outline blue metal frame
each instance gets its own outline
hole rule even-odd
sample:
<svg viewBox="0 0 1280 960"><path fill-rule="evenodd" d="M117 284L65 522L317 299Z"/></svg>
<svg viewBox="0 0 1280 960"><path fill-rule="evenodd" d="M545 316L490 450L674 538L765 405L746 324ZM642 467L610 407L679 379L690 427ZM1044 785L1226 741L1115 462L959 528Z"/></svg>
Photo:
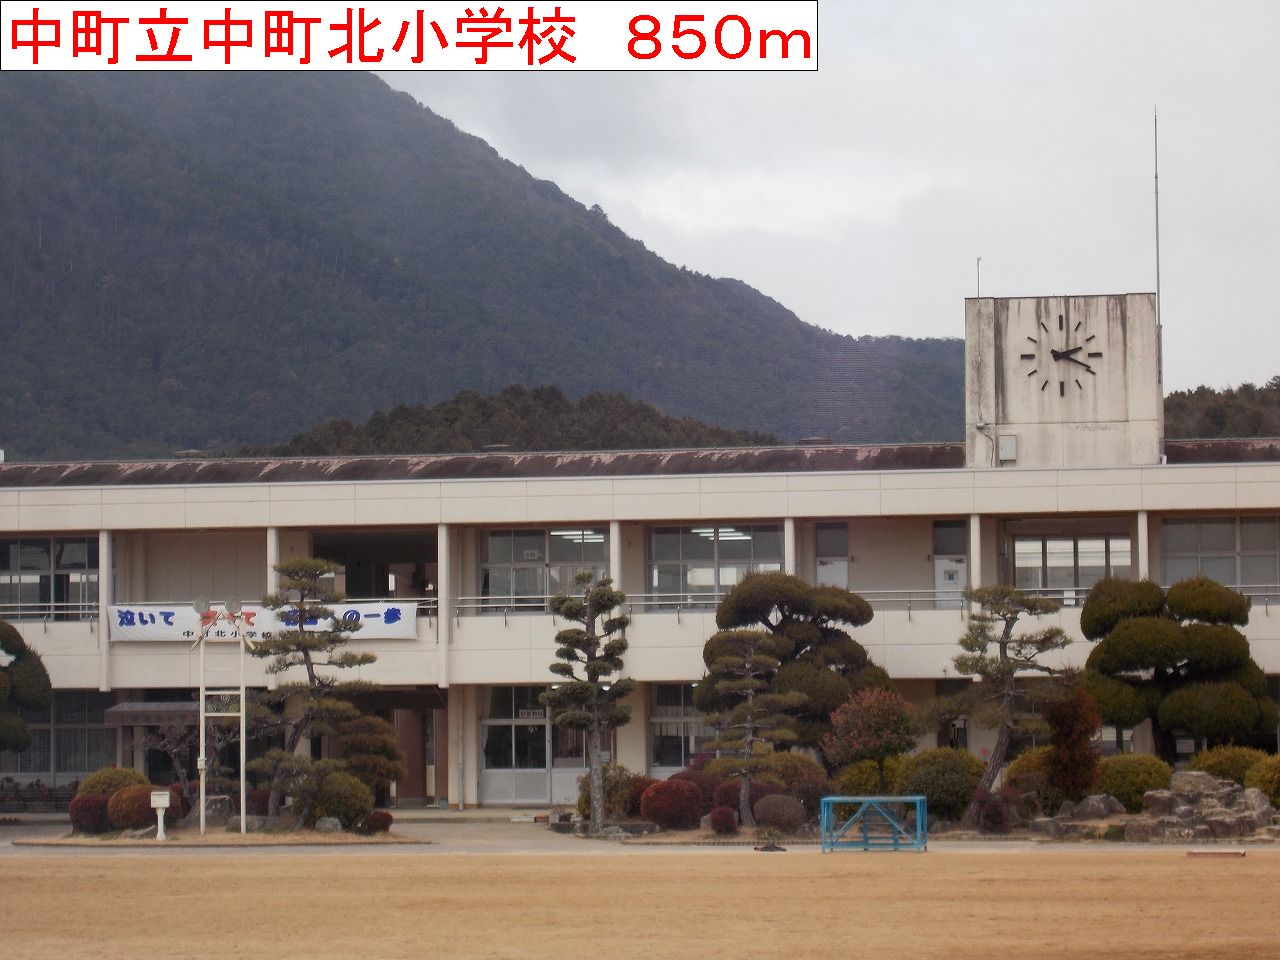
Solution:
<svg viewBox="0 0 1280 960"><path fill-rule="evenodd" d="M925 796L829 796L821 799L820 814L821 847L823 853L841 849L874 850L927 850L927 804ZM837 822L836 810L838 806L854 807L852 815ZM907 825L907 815L912 811L896 812L904 806L915 808L914 830Z"/></svg>

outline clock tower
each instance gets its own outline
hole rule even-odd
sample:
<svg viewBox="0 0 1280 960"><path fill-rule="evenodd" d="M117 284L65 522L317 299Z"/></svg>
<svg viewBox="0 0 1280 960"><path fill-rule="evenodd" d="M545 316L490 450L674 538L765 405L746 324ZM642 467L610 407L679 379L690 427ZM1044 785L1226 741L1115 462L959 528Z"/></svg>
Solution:
<svg viewBox="0 0 1280 960"><path fill-rule="evenodd" d="M969 466L1055 468L1151 465L1159 462L1163 444L1163 403L1159 333L1153 293L1104 296L966 299L966 453Z"/></svg>

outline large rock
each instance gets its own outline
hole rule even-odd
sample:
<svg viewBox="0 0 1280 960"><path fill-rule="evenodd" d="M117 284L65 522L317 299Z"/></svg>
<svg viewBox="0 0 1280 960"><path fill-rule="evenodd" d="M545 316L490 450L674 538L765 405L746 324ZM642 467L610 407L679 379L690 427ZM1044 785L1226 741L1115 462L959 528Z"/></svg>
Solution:
<svg viewBox="0 0 1280 960"><path fill-rule="evenodd" d="M1250 816L1258 830L1272 824L1275 812L1268 795L1258 788L1247 788L1243 792L1240 802L1239 808Z"/></svg>
<svg viewBox="0 0 1280 960"><path fill-rule="evenodd" d="M1124 837L1127 842L1148 842L1157 838L1160 833L1160 828L1155 821L1146 818L1132 820L1125 824L1124 831Z"/></svg>
<svg viewBox="0 0 1280 960"><path fill-rule="evenodd" d="M316 821L314 830L318 833L337 833L342 832L342 826L340 821L335 817L321 817Z"/></svg>
<svg viewBox="0 0 1280 960"><path fill-rule="evenodd" d="M233 808L231 798L224 795L206 796L205 815L206 827L224 827L233 814ZM199 805L198 800L181 822L183 826L199 826Z"/></svg>
<svg viewBox="0 0 1280 960"><path fill-rule="evenodd" d="M245 832L250 833L261 832L265 829L267 821L266 817L258 815L251 815L245 818ZM241 828L240 817L236 816L228 819L226 826L227 832L240 832Z"/></svg>
<svg viewBox="0 0 1280 960"><path fill-rule="evenodd" d="M1074 815L1075 805L1071 800L1065 800L1061 805L1056 815L1059 818L1070 818Z"/></svg>
<svg viewBox="0 0 1280 960"><path fill-rule="evenodd" d="M1214 838L1236 837L1252 833L1254 829L1253 820L1248 817L1226 812L1228 813L1215 813L1205 817L1203 825L1207 827Z"/></svg>
<svg viewBox="0 0 1280 960"><path fill-rule="evenodd" d="M1060 835L1061 830L1059 822L1055 818L1043 817L1032 819L1029 828L1031 833L1036 834L1043 834L1055 838Z"/></svg>
<svg viewBox="0 0 1280 960"><path fill-rule="evenodd" d="M1106 795L1093 795L1086 798L1075 805L1071 815L1072 820L1089 820L1104 819L1111 815L1112 811L1109 801L1113 799Z"/></svg>
<svg viewBox="0 0 1280 960"><path fill-rule="evenodd" d="M1143 810L1150 815L1158 817L1172 815L1181 802L1170 790L1151 790L1143 794Z"/></svg>
<svg viewBox="0 0 1280 960"><path fill-rule="evenodd" d="M1173 774L1169 788L1171 792L1181 797L1197 799L1208 794L1215 794L1223 788L1223 783L1211 774L1201 771L1180 771Z"/></svg>

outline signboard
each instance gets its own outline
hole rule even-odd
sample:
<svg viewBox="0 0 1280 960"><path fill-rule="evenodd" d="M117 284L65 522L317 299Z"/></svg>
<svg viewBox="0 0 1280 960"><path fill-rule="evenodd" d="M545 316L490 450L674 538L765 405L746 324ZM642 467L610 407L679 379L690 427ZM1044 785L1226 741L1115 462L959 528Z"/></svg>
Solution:
<svg viewBox="0 0 1280 960"><path fill-rule="evenodd" d="M110 605L108 630L111 642L150 641L194 641L198 638L202 617L190 606L148 604ZM359 629L352 636L359 639L416 639L416 600L382 601L332 604L333 616L347 623L359 624ZM250 642L270 637L283 630L297 630L297 623L286 623L283 617L286 611L273 611L256 604L246 604L239 615L241 634ZM207 635L210 642L234 642L237 631L224 619L214 624ZM303 629L320 631L329 628L329 623L313 619L303 625ZM211 618L222 612L216 608L207 616Z"/></svg>

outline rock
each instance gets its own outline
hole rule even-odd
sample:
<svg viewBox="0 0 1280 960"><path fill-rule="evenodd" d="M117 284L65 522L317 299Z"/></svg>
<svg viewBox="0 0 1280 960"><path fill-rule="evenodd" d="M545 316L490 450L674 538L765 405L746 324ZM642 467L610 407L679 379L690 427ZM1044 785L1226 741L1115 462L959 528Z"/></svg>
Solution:
<svg viewBox="0 0 1280 960"><path fill-rule="evenodd" d="M1073 816L1075 808L1075 804L1068 800L1063 802L1058 811L1056 816L1059 818L1070 818Z"/></svg>
<svg viewBox="0 0 1280 960"><path fill-rule="evenodd" d="M157 832L157 825L153 824L148 827L130 831L125 835L130 839L155 839Z"/></svg>
<svg viewBox="0 0 1280 960"><path fill-rule="evenodd" d="M1143 797L1143 810L1153 816L1164 816L1171 815L1179 804L1178 798L1169 790L1152 790L1146 792Z"/></svg>
<svg viewBox="0 0 1280 960"><path fill-rule="evenodd" d="M232 815L233 809L230 796L217 795L206 797L205 816L206 827L224 827ZM199 826L199 804L197 799L190 812L180 821L183 826Z"/></svg>
<svg viewBox="0 0 1280 960"><path fill-rule="evenodd" d="M1206 817L1203 825L1209 828L1211 835L1216 838L1235 837L1253 832L1253 819L1229 813L1216 813Z"/></svg>
<svg viewBox="0 0 1280 960"><path fill-rule="evenodd" d="M263 818L263 825L262 830L265 832L288 832L297 829L298 825L297 820L291 813L282 811L278 816L270 816Z"/></svg>
<svg viewBox="0 0 1280 960"><path fill-rule="evenodd" d="M1172 815L1176 817L1180 820L1188 821L1196 819L1198 815L1197 807L1187 804L1180 804L1172 811Z"/></svg>
<svg viewBox="0 0 1280 960"><path fill-rule="evenodd" d="M1202 840L1212 838L1212 832L1210 827L1204 824L1198 824L1191 830L1191 839Z"/></svg>
<svg viewBox="0 0 1280 960"><path fill-rule="evenodd" d="M1267 794L1257 788L1248 788L1243 791L1240 803L1241 809L1249 815L1258 829L1265 827L1271 824L1275 815L1275 811Z"/></svg>
<svg viewBox="0 0 1280 960"><path fill-rule="evenodd" d="M1209 773L1201 771L1179 771L1172 775L1169 791L1182 797L1191 798L1198 798L1207 794L1215 794L1223 788L1222 782Z"/></svg>
<svg viewBox="0 0 1280 960"><path fill-rule="evenodd" d="M1056 838L1060 833L1060 824L1056 819L1047 817L1041 817L1032 819L1029 829L1032 834L1044 834L1050 837Z"/></svg>
<svg viewBox="0 0 1280 960"><path fill-rule="evenodd" d="M1103 819L1109 816L1111 811L1108 801L1113 798L1103 795L1093 795L1086 798L1074 807L1071 816L1073 820L1088 820Z"/></svg>
<svg viewBox="0 0 1280 960"><path fill-rule="evenodd" d="M268 818L262 816L251 815L245 818L245 833L263 832ZM226 826L227 832L240 832L241 826L240 821L240 817L236 816L228 819Z"/></svg>
<svg viewBox="0 0 1280 960"><path fill-rule="evenodd" d="M1106 795L1106 799L1110 815L1122 815L1128 812L1125 806L1116 798L1110 795Z"/></svg>
<svg viewBox="0 0 1280 960"><path fill-rule="evenodd" d="M316 821L314 829L318 833L324 833L329 834L342 832L342 826L340 821L335 817L321 817Z"/></svg>
<svg viewBox="0 0 1280 960"><path fill-rule="evenodd" d="M1158 826L1154 821L1144 818L1129 821L1124 827L1124 837L1127 842L1148 842L1156 838L1158 834Z"/></svg>

